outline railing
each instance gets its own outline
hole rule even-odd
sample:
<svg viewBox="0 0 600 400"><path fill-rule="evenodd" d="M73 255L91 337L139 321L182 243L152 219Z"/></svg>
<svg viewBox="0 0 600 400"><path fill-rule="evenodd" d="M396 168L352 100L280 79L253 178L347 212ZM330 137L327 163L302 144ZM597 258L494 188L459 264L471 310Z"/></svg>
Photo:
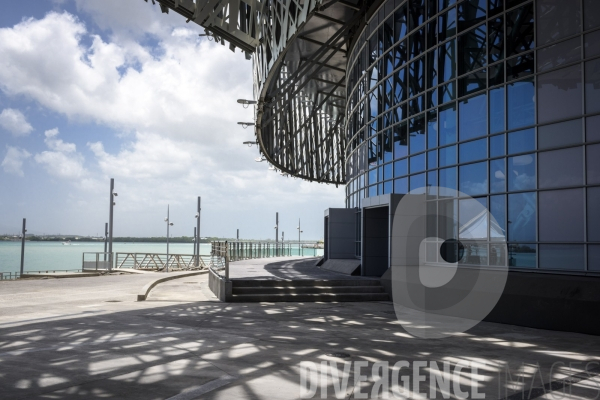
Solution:
<svg viewBox="0 0 600 400"><path fill-rule="evenodd" d="M19 279L20 277L20 273L16 272L0 272L0 280L12 280Z"/></svg>
<svg viewBox="0 0 600 400"><path fill-rule="evenodd" d="M196 255L182 254L150 253L116 253L115 262L115 269L126 268L150 270L156 270L160 271L166 269L167 263L170 270L190 270L207 268L210 261L210 256L200 255L198 259Z"/></svg>
<svg viewBox="0 0 600 400"><path fill-rule="evenodd" d="M112 253L96 252L84 252L82 255L82 271L87 270L106 270L110 271L112 268L112 260L113 256ZM94 255L93 260L89 261L90 255Z"/></svg>
<svg viewBox="0 0 600 400"><path fill-rule="evenodd" d="M223 276L227 282L229 279L229 272L230 250L229 244L226 240L225 242L211 242L210 269L218 275Z"/></svg>
<svg viewBox="0 0 600 400"><path fill-rule="evenodd" d="M237 261L246 259L263 258L289 256L317 256L317 250L321 249L318 243L310 242L278 242L232 241L229 244L229 255L231 261Z"/></svg>

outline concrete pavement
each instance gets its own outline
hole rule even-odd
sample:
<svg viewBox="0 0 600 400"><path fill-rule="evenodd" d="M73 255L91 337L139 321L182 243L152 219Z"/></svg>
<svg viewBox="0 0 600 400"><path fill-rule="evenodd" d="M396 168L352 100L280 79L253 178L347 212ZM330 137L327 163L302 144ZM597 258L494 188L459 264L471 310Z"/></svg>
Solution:
<svg viewBox="0 0 600 400"><path fill-rule="evenodd" d="M172 281L156 287L145 302L135 302L137 292L150 278L141 274L70 279L11 282L0 282L0 391L2 399L271 399L297 399L300 395L300 368L331 361L343 372L343 363L362 361L368 365L360 371L368 377L356 383L355 363L347 372L349 379L346 387L339 380L338 393L344 398L360 398L362 392L368 396L375 385L371 372L374 363L406 361L412 366L428 363L416 373L420 396L412 385L408 398L428 398L430 385L439 376L451 379L449 398L458 398L461 390L472 396L471 383L474 375L478 392L490 399L511 397L528 398L529 388L534 398L591 399L599 393L600 381L597 372L584 373L586 362L600 360L600 337L547 331L483 322L464 335L442 340L426 340L411 338L400 326L390 302L355 303L248 303L226 304L218 302L207 288L206 274ZM323 391L318 390L313 398L336 398L334 380L329 376ZM457 372L455 365L476 362L480 365L477 376L469 367ZM413 385L414 368L405 368L399 374ZM571 384L558 388L556 379L573 376ZM440 368L440 375L430 375L433 362ZM444 374L444 361L449 362L451 374ZM441 390L435 390L436 398L444 398ZM555 391L544 394L544 384ZM552 365L553 386L548 386ZM524 379L517 382L519 368ZM507 366L512 379L505 379Z"/></svg>

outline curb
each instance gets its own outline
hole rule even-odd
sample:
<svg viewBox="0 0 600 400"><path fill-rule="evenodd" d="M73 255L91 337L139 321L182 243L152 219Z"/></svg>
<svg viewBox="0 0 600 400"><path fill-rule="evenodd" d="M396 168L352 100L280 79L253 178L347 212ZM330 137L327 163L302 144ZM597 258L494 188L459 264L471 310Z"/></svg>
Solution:
<svg viewBox="0 0 600 400"><path fill-rule="evenodd" d="M156 286L161 283L172 280L182 278L198 275L200 275L208 273L208 270L204 270L200 271L197 271L175 275L165 277L154 280L145 285L137 295L137 301L145 301L151 290Z"/></svg>

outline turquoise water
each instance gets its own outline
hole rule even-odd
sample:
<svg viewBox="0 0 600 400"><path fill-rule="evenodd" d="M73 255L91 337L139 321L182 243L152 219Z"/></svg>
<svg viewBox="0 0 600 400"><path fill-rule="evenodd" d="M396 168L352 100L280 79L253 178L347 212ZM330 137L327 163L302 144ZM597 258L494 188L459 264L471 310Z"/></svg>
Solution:
<svg viewBox="0 0 600 400"><path fill-rule="evenodd" d="M69 270L82 269L82 252L103 252L104 246L103 242L80 242L64 245L60 242L26 242L24 271ZM21 241L17 242L0 242L0 272L18 272L20 267ZM162 253L166 253L166 243L113 243L113 252ZM193 254L193 244L169 243L169 254ZM200 255L209 255L211 245L207 243L201 243ZM304 255L314 255L315 249L304 249ZM298 254L297 244L293 251L293 256ZM94 256L88 255L85 260L92 260ZM317 250L317 255L322 255L323 250Z"/></svg>

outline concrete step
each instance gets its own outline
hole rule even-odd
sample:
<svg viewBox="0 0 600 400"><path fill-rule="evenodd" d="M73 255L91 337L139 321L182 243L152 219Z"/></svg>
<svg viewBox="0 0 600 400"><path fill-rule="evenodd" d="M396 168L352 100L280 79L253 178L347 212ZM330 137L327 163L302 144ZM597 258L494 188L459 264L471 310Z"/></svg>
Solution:
<svg viewBox="0 0 600 400"><path fill-rule="evenodd" d="M354 302L377 301L389 301L390 299L387 293L315 293L313 294L234 294L232 297L232 302Z"/></svg>
<svg viewBox="0 0 600 400"><path fill-rule="evenodd" d="M345 287L350 286L381 286L379 279L363 279L317 280L272 280L232 279L232 288L251 287L321 287L325 286L330 287L337 287L341 286Z"/></svg>
<svg viewBox="0 0 600 400"><path fill-rule="evenodd" d="M267 287L233 287L231 292L235 295L256 294L328 294L355 293L384 293L384 290L382 286L377 286L371 285L369 286L289 286Z"/></svg>

